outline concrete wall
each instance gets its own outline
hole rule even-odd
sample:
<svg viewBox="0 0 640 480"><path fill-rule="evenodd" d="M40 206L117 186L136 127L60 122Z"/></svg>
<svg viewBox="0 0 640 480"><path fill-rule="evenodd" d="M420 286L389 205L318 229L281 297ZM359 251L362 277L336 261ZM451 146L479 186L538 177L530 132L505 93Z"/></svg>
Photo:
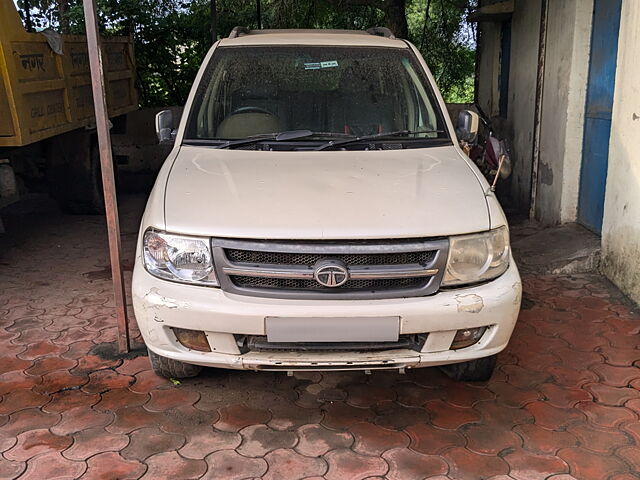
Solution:
<svg viewBox="0 0 640 480"><path fill-rule="evenodd" d="M499 101L498 80L500 63L500 29L498 24L484 22L479 25L481 47L478 56L477 74L480 79L477 88L476 97L480 107L488 116L493 116L498 113Z"/></svg>
<svg viewBox="0 0 640 480"><path fill-rule="evenodd" d="M593 0L549 1L543 104L542 114L536 209L536 218L547 225L576 221L582 145L590 44Z"/></svg>
<svg viewBox="0 0 640 480"><path fill-rule="evenodd" d="M575 221L576 217L582 144L593 0L550 0L547 31L547 47L542 112L540 154L536 216L544 225ZM526 210L530 205L536 87L537 83L539 37L542 0L516 0L512 23L512 36L508 118L493 120L498 132L512 140L513 172L511 180L511 195L515 207ZM498 87L500 42L500 23L481 23L481 49L478 68L478 102L484 110L496 115L499 101Z"/></svg>
<svg viewBox="0 0 640 480"><path fill-rule="evenodd" d="M640 135L640 62L637 55L640 50L640 2L636 0L624 0L622 11L612 123L602 239L603 251L603 271L615 284L636 302L640 304L640 156L638 142Z"/></svg>
<svg viewBox="0 0 640 480"><path fill-rule="evenodd" d="M493 118L494 126L499 135L505 136L511 140L513 163L513 173L511 179L511 195L516 207L523 209L528 208L531 182L531 164L537 61L541 0L516 0L515 9L512 20L511 70L509 76L509 93L507 119ZM479 104L484 111L492 117L498 114L499 99L498 82L500 71L500 39L501 23L484 22L480 24L481 40L477 73L479 77L477 97Z"/></svg>
<svg viewBox="0 0 640 480"><path fill-rule="evenodd" d="M512 136L512 146L514 158L511 185L511 193L516 206L523 209L528 208L529 203L531 180L531 170L535 101L541 0L516 0L515 11L512 18L512 36L510 86L508 115Z"/></svg>

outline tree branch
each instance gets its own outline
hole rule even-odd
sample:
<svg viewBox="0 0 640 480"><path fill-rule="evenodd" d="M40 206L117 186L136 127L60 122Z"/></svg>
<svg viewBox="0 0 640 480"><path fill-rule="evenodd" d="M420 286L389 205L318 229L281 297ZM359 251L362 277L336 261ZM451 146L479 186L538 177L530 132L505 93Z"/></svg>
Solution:
<svg viewBox="0 0 640 480"><path fill-rule="evenodd" d="M424 22L421 40L420 45L420 50L422 51L424 47L425 39L426 41L427 28L429 20L429 12L431 5L431 0L427 0L427 2L425 10Z"/></svg>

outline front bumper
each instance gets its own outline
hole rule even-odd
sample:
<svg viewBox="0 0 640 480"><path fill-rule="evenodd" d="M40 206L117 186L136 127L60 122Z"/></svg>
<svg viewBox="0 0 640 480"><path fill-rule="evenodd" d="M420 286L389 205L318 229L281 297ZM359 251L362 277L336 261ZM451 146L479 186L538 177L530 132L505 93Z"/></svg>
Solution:
<svg viewBox="0 0 640 480"><path fill-rule="evenodd" d="M507 272L494 281L473 287L441 291L433 296L376 300L295 300L251 297L226 293L220 289L179 284L158 279L148 274L137 257L133 278L133 304L137 322L147 346L158 355L193 364L222 368L264 370L361 370L413 368L457 363L496 354L506 347L518 316L522 289L519 275L513 259ZM256 352L240 353L234 335L265 335L265 317L381 317L400 316L400 334L428 333L427 339L421 351L402 349L371 352ZM200 352L187 349L177 341L169 327L206 331L212 352ZM450 350L451 341L458 329L489 327L478 343L460 350Z"/></svg>

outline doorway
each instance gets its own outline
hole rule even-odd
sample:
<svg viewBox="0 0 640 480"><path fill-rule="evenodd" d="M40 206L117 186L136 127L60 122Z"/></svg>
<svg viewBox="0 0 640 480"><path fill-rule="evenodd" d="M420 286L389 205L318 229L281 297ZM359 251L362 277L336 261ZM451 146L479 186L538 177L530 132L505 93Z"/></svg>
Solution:
<svg viewBox="0 0 640 480"><path fill-rule="evenodd" d="M611 125L613 98L614 94L619 31L622 0L595 0L591 38L591 47L586 100L584 131L578 210L578 221L590 230L600 234L602 229Z"/></svg>

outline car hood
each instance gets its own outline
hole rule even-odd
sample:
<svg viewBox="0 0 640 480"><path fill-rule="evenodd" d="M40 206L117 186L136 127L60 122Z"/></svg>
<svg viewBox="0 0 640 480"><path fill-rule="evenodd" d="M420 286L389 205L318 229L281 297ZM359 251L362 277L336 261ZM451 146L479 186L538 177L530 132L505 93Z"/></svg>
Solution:
<svg viewBox="0 0 640 480"><path fill-rule="evenodd" d="M471 167L452 146L386 151L354 151L276 152L214 149L210 147L182 146L171 169L166 185L165 202L166 229L173 232L212 236L265 239L349 239L431 237L487 230L491 224L482 186Z"/></svg>

